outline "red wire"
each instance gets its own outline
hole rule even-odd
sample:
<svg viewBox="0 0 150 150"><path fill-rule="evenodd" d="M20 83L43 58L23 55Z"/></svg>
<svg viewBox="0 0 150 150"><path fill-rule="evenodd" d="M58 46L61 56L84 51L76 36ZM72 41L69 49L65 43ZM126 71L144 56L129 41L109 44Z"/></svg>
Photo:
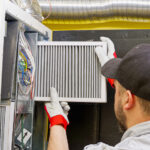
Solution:
<svg viewBox="0 0 150 150"><path fill-rule="evenodd" d="M48 16L44 18L44 20L48 19L52 11L52 6L50 0L48 0L49 4L49 6L50 10L48 15L46 15Z"/></svg>

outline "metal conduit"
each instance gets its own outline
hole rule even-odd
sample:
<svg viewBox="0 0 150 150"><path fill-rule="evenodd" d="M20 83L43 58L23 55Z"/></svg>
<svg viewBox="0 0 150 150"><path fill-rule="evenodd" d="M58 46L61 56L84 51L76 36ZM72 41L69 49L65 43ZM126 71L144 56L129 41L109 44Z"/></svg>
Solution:
<svg viewBox="0 0 150 150"><path fill-rule="evenodd" d="M72 20L96 20L96 19L100 20L104 20L108 18L118 17L123 19L134 18L139 19L137 20L150 19L150 0L39 0L39 3L42 9L43 14L46 18L48 16L49 19L56 19L67 20L71 19Z"/></svg>

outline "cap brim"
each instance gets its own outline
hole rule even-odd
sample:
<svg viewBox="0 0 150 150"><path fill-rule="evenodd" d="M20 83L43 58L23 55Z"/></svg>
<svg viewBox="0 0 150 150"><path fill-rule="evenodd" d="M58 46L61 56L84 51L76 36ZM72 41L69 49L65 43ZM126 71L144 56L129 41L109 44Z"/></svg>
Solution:
<svg viewBox="0 0 150 150"><path fill-rule="evenodd" d="M102 68L102 73L105 77L113 79L116 79L117 78L116 75L118 68L122 60L121 58L114 58L116 59L112 59L107 62Z"/></svg>

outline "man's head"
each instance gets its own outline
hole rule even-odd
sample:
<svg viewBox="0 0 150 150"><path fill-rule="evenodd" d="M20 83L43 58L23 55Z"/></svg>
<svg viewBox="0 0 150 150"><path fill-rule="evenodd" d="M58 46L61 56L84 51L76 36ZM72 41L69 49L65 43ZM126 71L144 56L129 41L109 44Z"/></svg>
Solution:
<svg viewBox="0 0 150 150"><path fill-rule="evenodd" d="M131 93L131 91L126 89L116 80L114 81L115 93L115 100L114 107L116 118L117 118L120 130L123 132L130 127L138 123L140 123L144 121L150 120L150 101L139 97Z"/></svg>
<svg viewBox="0 0 150 150"><path fill-rule="evenodd" d="M120 130L123 132L130 127L138 123L145 121L150 120L150 101L136 96L137 95L132 94L130 90L125 89L117 80L114 81L115 93L115 100L114 107L116 118L117 118Z"/></svg>
<svg viewBox="0 0 150 150"><path fill-rule="evenodd" d="M114 107L116 116L122 130L124 131L128 128L136 124L141 123L141 122L150 120L150 90L149 92L150 86L150 44L142 44L137 46L128 52L123 59L117 58L119 59L113 59L107 62L102 69L102 71L103 75L109 78L115 79L114 85L116 90L115 95L115 102Z"/></svg>

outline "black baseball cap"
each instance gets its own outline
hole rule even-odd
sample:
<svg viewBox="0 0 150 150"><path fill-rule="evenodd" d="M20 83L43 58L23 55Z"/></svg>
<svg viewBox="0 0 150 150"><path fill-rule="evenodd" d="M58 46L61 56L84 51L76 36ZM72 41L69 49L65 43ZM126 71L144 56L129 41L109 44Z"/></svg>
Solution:
<svg viewBox="0 0 150 150"><path fill-rule="evenodd" d="M132 92L134 94L139 97L143 98L147 100L150 100L150 44L139 44L133 48L121 59L122 58L117 58L109 60L102 68L102 73L105 77L114 79L118 80L121 85Z"/></svg>

